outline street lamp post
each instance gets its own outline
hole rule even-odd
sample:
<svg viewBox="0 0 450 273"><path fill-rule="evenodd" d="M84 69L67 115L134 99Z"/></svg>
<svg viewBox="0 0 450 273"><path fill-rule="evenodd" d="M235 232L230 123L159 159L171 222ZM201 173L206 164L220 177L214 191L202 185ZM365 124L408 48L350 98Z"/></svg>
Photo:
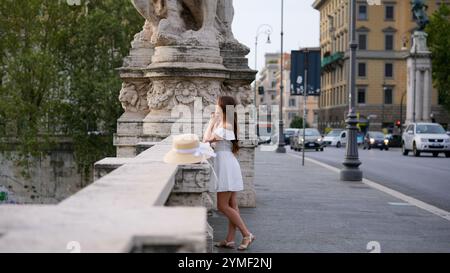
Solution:
<svg viewBox="0 0 450 273"><path fill-rule="evenodd" d="M383 83L383 94L382 111L382 117L381 119L382 129L384 129L385 117L385 108L386 96L386 92L388 88L387 87L385 83Z"/></svg>
<svg viewBox="0 0 450 273"><path fill-rule="evenodd" d="M279 105L280 103L279 118L279 142L278 147L276 151L278 153L286 153L284 134L283 111L283 100L284 84L283 80L284 68L284 56L283 52L284 48L283 49L284 43L284 0L281 0L281 34L280 32L281 38L281 54L280 61L280 100Z"/></svg>
<svg viewBox="0 0 450 273"><path fill-rule="evenodd" d="M303 104L303 126L302 147L302 166L305 166L305 153L306 149L305 145L306 141L306 129L307 111L306 107L307 109L308 83L308 78L309 58L309 51L307 47L304 51L305 58L304 63L305 67L304 74L305 79L304 77Z"/></svg>
<svg viewBox="0 0 450 273"><path fill-rule="evenodd" d="M362 181L363 176L362 172L359 168L361 161L359 160L357 140L358 120L355 110L356 103L355 99L356 93L356 53L358 46L356 39L356 0L350 0L350 26L349 24L350 32L350 66L349 73L350 71L349 80L349 112L346 120L348 132L348 142L346 148L346 155L343 163L344 167L340 173L340 179L343 181L353 181L357 182Z"/></svg>
<svg viewBox="0 0 450 273"><path fill-rule="evenodd" d="M417 44L416 42L412 42L414 43L414 51L413 55L414 65L414 70L413 74L414 78L413 79L413 123L417 122L416 121L416 99L416 89L417 85L416 81L417 81L416 77L417 65ZM414 38L411 39L414 41Z"/></svg>

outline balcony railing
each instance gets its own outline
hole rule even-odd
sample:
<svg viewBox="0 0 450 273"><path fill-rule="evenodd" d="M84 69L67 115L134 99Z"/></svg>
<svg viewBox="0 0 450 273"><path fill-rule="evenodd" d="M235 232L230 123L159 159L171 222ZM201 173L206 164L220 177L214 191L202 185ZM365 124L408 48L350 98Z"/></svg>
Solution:
<svg viewBox="0 0 450 273"><path fill-rule="evenodd" d="M342 61L344 57L344 52L337 52L335 53L323 58L321 64L322 69L326 69L326 68L331 66Z"/></svg>

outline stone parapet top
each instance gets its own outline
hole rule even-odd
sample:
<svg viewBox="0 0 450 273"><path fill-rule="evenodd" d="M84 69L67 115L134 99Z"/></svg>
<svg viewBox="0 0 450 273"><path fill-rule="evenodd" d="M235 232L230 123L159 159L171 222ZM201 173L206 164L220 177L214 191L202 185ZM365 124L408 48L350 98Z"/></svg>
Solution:
<svg viewBox="0 0 450 273"><path fill-rule="evenodd" d="M131 158L125 158L111 157L107 157L109 158L105 158L95 163L95 165L111 165L113 166L122 165L126 164L130 162Z"/></svg>
<svg viewBox="0 0 450 273"><path fill-rule="evenodd" d="M80 251L89 253L96 252L131 252L138 241L145 241L146 247L153 245L156 249L171 245L179 246L190 252L201 252L205 250L200 242L205 241L206 224L206 208L161 208L122 209L116 208L93 208L89 210L56 206L0 206L0 214L5 221L0 221L0 234L4 234L0 239L0 252L70 252L70 246L80 245Z"/></svg>
<svg viewBox="0 0 450 273"><path fill-rule="evenodd" d="M81 246L81 252L126 252L151 250L158 252L171 251L206 252L206 208L164 207L175 185L175 177L179 170L178 166L162 163L163 156L171 149L171 139L167 138L134 158L107 158L97 162L97 165L104 164L119 167L82 190L55 206L0 206L0 252L69 252L68 245L72 240Z"/></svg>

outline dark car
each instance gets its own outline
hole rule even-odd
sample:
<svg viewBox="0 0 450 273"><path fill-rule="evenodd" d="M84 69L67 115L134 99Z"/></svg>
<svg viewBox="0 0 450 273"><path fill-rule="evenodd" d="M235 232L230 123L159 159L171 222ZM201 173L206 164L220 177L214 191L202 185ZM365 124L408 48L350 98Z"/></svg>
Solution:
<svg viewBox="0 0 450 273"><path fill-rule="evenodd" d="M297 130L298 132L298 129L290 128L288 128L284 130L285 143L286 145L290 145L290 140L293 135L294 135Z"/></svg>
<svg viewBox="0 0 450 273"><path fill-rule="evenodd" d="M368 132L365 137L363 147L363 149L367 149L369 150L373 148L378 148L381 150L389 150L389 142L386 138L384 134L381 132Z"/></svg>
<svg viewBox="0 0 450 273"><path fill-rule="evenodd" d="M400 135L387 135L386 138L389 141L388 146L394 148L398 148L402 146L402 136Z"/></svg>

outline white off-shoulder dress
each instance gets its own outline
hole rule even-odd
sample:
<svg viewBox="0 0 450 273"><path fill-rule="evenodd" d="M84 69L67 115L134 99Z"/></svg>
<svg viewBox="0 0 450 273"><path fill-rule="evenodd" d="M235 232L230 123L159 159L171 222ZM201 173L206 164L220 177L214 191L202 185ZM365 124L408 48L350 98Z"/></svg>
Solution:
<svg viewBox="0 0 450 273"><path fill-rule="evenodd" d="M241 170L238 160L232 152L232 141L236 139L236 137L233 131L223 128L218 128L213 131L214 135L219 137L224 140L216 142L214 148L216 155L213 162L213 166L215 174L211 176L211 185L210 192L236 192L243 191L244 188Z"/></svg>

